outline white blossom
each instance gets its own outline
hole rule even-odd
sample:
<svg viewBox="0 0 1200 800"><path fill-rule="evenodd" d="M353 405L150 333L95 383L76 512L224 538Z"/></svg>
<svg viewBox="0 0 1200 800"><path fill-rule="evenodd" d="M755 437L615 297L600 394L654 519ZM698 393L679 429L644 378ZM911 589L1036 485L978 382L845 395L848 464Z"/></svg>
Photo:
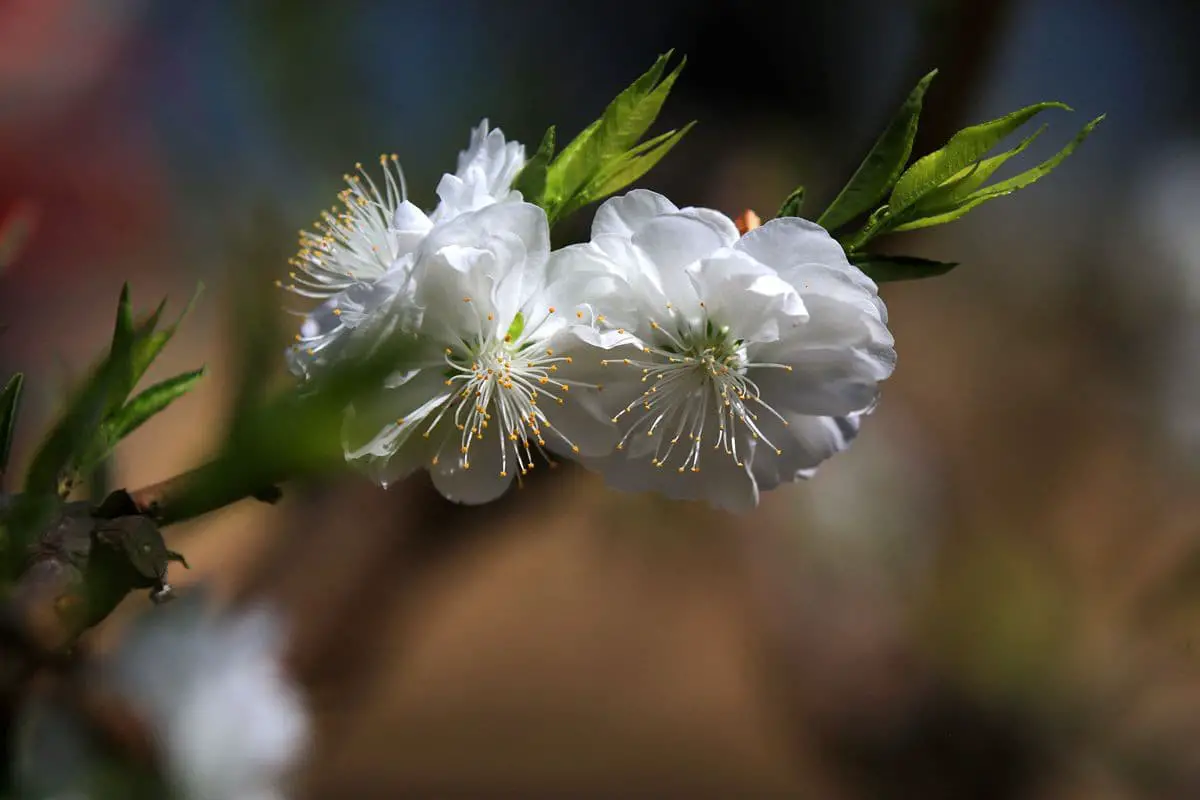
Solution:
<svg viewBox="0 0 1200 800"><path fill-rule="evenodd" d="M292 771L309 744L310 721L300 691L286 676L281 661L282 630L278 616L264 608L223 612L213 607L207 590L195 588L169 605L144 613L134 621L114 651L76 676L84 696L98 698L100 703L72 701L55 694L31 696L21 709L14 771L23 797L112 798L118 784L133 785L148 776L138 754L103 745L95 726L105 719L134 720L154 748L152 760L167 796L179 800L283 800Z"/></svg>
<svg viewBox="0 0 1200 800"><path fill-rule="evenodd" d="M539 454L552 463L548 450L573 455L600 456L610 452L615 442L614 428L596 404L596 387L570 378L575 359L598 361L603 353L584 339L591 334L575 317L559 312L549 300L545 269L549 253L549 230L544 210L522 201L487 205L435 226L415 253L412 271L413 301L421 312L413 330L428 350L407 374L395 376L381 398L367 408L355 407L346 458L361 463L384 485L425 465L437 487L448 498L463 503L483 503L501 495L514 479L536 466Z"/></svg>
<svg viewBox="0 0 1200 800"><path fill-rule="evenodd" d="M795 217L772 220L741 237L731 219L712 209L677 207L660 194L639 190L607 201L596 213L590 242L557 251L548 269L555 286L567 296L588 299L578 310L603 328L591 341L613 350L604 358L603 398L622 435L614 456L587 462L620 489L657 491L677 499L702 499L727 510L743 511L756 505L759 490L810 476L822 461L848 446L877 399L878 383L890 375L896 358L883 304L872 281L849 262L841 246L818 225Z"/></svg>
<svg viewBox="0 0 1200 800"><path fill-rule="evenodd" d="M184 800L229 800L282 798L285 779L308 743L309 721L299 690L286 677L281 662L282 630L277 616L265 609L213 614L199 592L142 616L115 653L108 674L112 684L153 729L162 746L169 780Z"/></svg>
<svg viewBox="0 0 1200 800"><path fill-rule="evenodd" d="M344 176L348 187L337 195L341 205L323 213L313 230L300 232L300 251L291 262L290 280L278 284L301 296L325 299L321 306L306 315L288 358L295 373L305 374L334 356L351 331L381 323L385 309L395 309L396 302L412 298L411 272L417 248L433 227L492 204L521 201L521 194L510 189L512 181L524 163L524 146L516 142L506 142L500 129L489 130L486 118L472 131L469 147L459 155L457 173L444 175L438 187L439 204L429 216L407 199L407 189L397 155L380 156L383 178L378 184L359 163L356 174Z"/></svg>

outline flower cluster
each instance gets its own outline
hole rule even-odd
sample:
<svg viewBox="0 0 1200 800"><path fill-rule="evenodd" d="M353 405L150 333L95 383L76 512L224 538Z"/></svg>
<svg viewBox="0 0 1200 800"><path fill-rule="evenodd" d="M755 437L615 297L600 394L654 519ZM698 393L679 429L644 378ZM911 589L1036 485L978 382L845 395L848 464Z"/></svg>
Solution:
<svg viewBox="0 0 1200 800"><path fill-rule="evenodd" d="M306 375L337 358L345 341L404 330L420 343L420 354L389 377L379 397L351 409L345 452L384 485L425 466L444 496L463 503L484 503L502 494L514 480L557 455L577 459L620 489L657 491L676 499L703 499L720 508L741 512L756 505L759 491L811 475L821 462L849 445L895 363L893 342L875 283L849 262L843 248L822 227L794 216L759 223L752 214L737 223L714 209L677 207L660 194L639 189L606 201L595 214L590 241L551 252L547 214L511 187L525 163L524 148L481 123L453 173L438 184L439 204L428 216L410 202L395 156L383 157L383 189L361 168L340 196L344 208L325 213L315 233L304 232L289 289L325 301L305 319L289 358L295 371Z"/></svg>

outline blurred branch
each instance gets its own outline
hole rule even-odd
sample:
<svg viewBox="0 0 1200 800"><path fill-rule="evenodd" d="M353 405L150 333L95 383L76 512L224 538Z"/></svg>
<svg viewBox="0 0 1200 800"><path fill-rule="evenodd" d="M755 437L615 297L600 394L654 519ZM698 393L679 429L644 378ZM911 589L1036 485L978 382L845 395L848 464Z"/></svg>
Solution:
<svg viewBox="0 0 1200 800"><path fill-rule="evenodd" d="M0 719L0 734L4 732L33 675L44 665L70 657L81 634L108 616L130 591L150 588L152 600L160 601L171 596L166 580L168 564L184 559L167 548L160 529L251 497L272 503L280 497L279 482L325 474L343 465L341 428L345 407L381 386L385 377L412 358L414 341L407 335L392 335L360 352L349 353L318 378L245 410L212 460L199 468L135 491L116 490L100 503L59 501L53 496L18 495L5 501L2 520L6 528L33 527L12 541L32 543L28 549L8 554L21 562L20 572L0 609Z"/></svg>

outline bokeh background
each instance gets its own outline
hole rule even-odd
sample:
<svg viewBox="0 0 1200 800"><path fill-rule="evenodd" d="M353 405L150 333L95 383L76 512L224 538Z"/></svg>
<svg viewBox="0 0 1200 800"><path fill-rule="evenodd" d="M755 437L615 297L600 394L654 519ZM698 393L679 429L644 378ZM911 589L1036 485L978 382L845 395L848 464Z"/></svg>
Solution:
<svg viewBox="0 0 1200 800"><path fill-rule="evenodd" d="M277 509L246 502L169 532L193 565L171 581L214 580L232 601L274 601L293 623L290 662L310 695L318 736L297 780L297 797L582 796L885 798L1193 798L1200 787L1200 169L1200 7L1191 0L791 0L785 3L660 2L151 2L147 0L3 0L0 4L0 214L21 213L33 226L19 258L0 278L0 374L29 374L16 460L25 459L70 382L105 345L121 282L147 307L167 292L179 308L199 281L208 289L151 378L208 363L203 387L139 431L116 454L113 483L134 488L196 465L220 437L247 312L246 277L283 273L298 228L331 203L345 169L385 151L400 154L413 198L425 206L480 116L531 144L551 122L573 135L660 52L673 47L690 58L659 129L698 118L701 124L643 183L683 203L770 213L798 182L807 185L813 214L830 200L919 75L939 66L918 148L927 153L958 128L1042 99L1063 99L1078 110L1055 115L1031 162L1059 147L1090 117L1109 112L1102 129L1049 179L947 228L893 242L896 250L964 264L946 278L883 287L901 360L860 440L809 483L775 491L748 518L608 490L582 470L561 469L485 509L454 508L418 479L384 493L353 478L290 489ZM92 637L101 649L148 602L140 593ZM585 213L561 229L563 243L586 234Z"/></svg>

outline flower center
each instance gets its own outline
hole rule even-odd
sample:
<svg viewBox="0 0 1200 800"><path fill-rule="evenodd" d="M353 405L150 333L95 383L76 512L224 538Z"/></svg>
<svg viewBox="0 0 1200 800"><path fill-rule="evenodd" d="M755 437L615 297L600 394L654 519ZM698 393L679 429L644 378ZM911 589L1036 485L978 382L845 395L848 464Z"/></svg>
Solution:
<svg viewBox="0 0 1200 800"><path fill-rule="evenodd" d="M348 186L337 195L344 208L335 207L323 212L311 231L302 229L299 234L300 251L288 262L295 269L289 273L289 284L277 280L276 285L303 296L323 298L344 290L363 281L372 281L382 276L399 256L398 243L390 228L396 210L406 196L404 177L398 163L397 155L380 155L384 176L384 188L382 192L361 164L356 164L357 174L343 176Z"/></svg>
<svg viewBox="0 0 1200 800"><path fill-rule="evenodd" d="M760 428L760 414L765 412L786 427L789 423L762 399L758 385L748 376L751 368L793 369L787 365L751 361L745 343L731 336L728 327L715 325L710 319L698 326L680 320L674 333L651 319L650 326L656 337L655 344L641 346L646 359L605 359L602 364L621 364L642 369L641 382L649 386L642 394L613 417L614 424L627 417L632 421L616 448L624 449L633 437L643 434L648 438L659 437L652 460L656 467L674 466L679 473L698 472L706 428L715 439L711 448L724 451L739 466L744 466L743 455L738 452L739 425L754 440L761 440L777 454L783 453Z"/></svg>
<svg viewBox="0 0 1200 800"><path fill-rule="evenodd" d="M513 464L523 476L534 467L533 453L538 451L552 467L555 463L546 450L545 432L552 432L577 453L580 448L551 423L538 403L545 398L562 405L570 386L555 377L560 364L571 364L572 357L559 355L539 342L522 337L523 321L519 314L504 336L493 335L445 349L446 384L455 391L429 413L432 418L423 435L428 439L444 418L450 418L459 433L459 463L462 469L470 469L471 447L482 447L490 432L494 436L501 451L500 477L507 477ZM454 433L447 427L445 436L449 438ZM432 462L437 465L440 456L434 455Z"/></svg>

